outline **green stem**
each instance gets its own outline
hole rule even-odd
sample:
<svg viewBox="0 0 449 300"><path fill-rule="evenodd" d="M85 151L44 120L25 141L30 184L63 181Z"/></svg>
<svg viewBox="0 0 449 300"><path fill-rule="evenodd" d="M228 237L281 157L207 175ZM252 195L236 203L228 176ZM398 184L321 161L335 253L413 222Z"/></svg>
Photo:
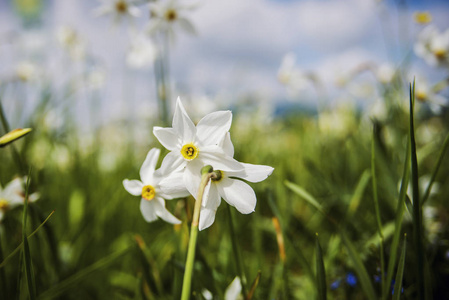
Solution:
<svg viewBox="0 0 449 300"><path fill-rule="evenodd" d="M236 264L238 273L241 280L242 286L242 293L244 297L245 298L247 294L246 287L246 278L243 270L243 266L241 260L241 254L239 250L233 222L232 216L232 212L230 206L231 205L227 205L228 209L229 221L230 232L233 250Z"/></svg>
<svg viewBox="0 0 449 300"><path fill-rule="evenodd" d="M187 256L184 275L181 298L183 300L187 300L190 298L191 290L191 284L192 280L193 268L195 257L196 245L198 233L199 220L202 203L202 200L205 189L209 181L214 175L212 172L213 170L211 166L207 166L202 169L202 177L194 209L189 241Z"/></svg>

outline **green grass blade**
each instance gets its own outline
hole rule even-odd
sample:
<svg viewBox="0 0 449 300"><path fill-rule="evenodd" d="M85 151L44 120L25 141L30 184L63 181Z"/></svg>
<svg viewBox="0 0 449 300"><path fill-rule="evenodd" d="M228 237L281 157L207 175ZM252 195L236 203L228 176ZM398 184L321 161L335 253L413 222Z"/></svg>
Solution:
<svg viewBox="0 0 449 300"><path fill-rule="evenodd" d="M11 258L21 250L23 245L23 241L19 246L4 259L0 265L0 268L3 268ZM35 235L42 227L48 221L55 211L53 210L45 220L27 237L28 239Z"/></svg>
<svg viewBox="0 0 449 300"><path fill-rule="evenodd" d="M231 240L233 252L237 270L241 281L242 291L243 296L246 297L247 293L246 286L246 277L245 275L243 266L241 253L237 239L236 233L234 227L233 218L232 214L231 207L230 205L225 205L227 206L228 214L228 221Z"/></svg>
<svg viewBox="0 0 449 300"><path fill-rule="evenodd" d="M315 282L315 277L311 267L306 257L302 251L300 246L298 245L296 240L293 235L289 232L285 230L286 226L285 222L280 213L274 201L272 196L268 196L268 202L270 207L273 213L278 219L280 223L282 232L287 241L291 244L296 253L296 257L301 265L305 269L305 273L308 274L312 282Z"/></svg>
<svg viewBox="0 0 449 300"><path fill-rule="evenodd" d="M254 296L255 291L259 283L261 275L261 271L259 270L257 275L256 276L246 297L245 300L251 300Z"/></svg>
<svg viewBox="0 0 449 300"><path fill-rule="evenodd" d="M160 291L157 284L156 285L156 281L150 271L151 267L149 262L143 250L144 250L145 245L144 247L143 241L140 237L136 238L137 248L138 255L143 274L142 284L144 279L145 283L146 282L150 290L153 294L157 296L160 295Z"/></svg>
<svg viewBox="0 0 449 300"><path fill-rule="evenodd" d="M325 269L322 252L321 245L320 247L318 236L318 232L316 235L316 274L317 286L318 298L316 299L322 300L326 300L327 298L327 294Z"/></svg>
<svg viewBox="0 0 449 300"><path fill-rule="evenodd" d="M442 163L444 156L448 149L449 145L449 134L448 134L445 139L443 145L441 149L438 157L437 162L432 173L431 178L429 182L422 200L422 204L424 204L428 198L430 194L431 189L434 182L437 174Z"/></svg>
<svg viewBox="0 0 449 300"><path fill-rule="evenodd" d="M7 299L8 297L8 287L6 274L4 269L1 269L0 272L0 296L2 296L2 299ZM3 260L3 250L1 238L1 234L0 236L0 260Z"/></svg>
<svg viewBox="0 0 449 300"><path fill-rule="evenodd" d="M395 300L399 300L400 298L402 286L403 275L405 263L406 247L406 235L404 235L404 240L402 249L402 253L399 262L398 269L396 275L394 287L394 291L392 299Z"/></svg>
<svg viewBox="0 0 449 300"><path fill-rule="evenodd" d="M32 265L31 257L26 230L27 213L30 178L31 168L28 176L26 184L24 204L23 211L23 215L22 224L23 248L25 272L27 281L28 293L31 300L36 299L36 293L34 280L34 276L32 272Z"/></svg>
<svg viewBox="0 0 449 300"><path fill-rule="evenodd" d="M424 265L424 252L422 228L422 214L421 203L419 199L418 170L418 165L416 151L414 123L414 84L410 86L410 130L411 152L411 166L413 205L413 219L414 245L416 253L416 274L418 299L424 299L425 297Z"/></svg>
<svg viewBox="0 0 449 300"><path fill-rule="evenodd" d="M408 141L405 158L403 172L398 202L397 205L395 220L395 229L392 240L390 250L389 261L388 265L387 270L386 282L388 283L392 281L397 256L403 217L407 199L407 190L409 181L410 173L410 169L411 143L409 138ZM383 293L383 299L387 299L389 294L388 290Z"/></svg>
<svg viewBox="0 0 449 300"><path fill-rule="evenodd" d="M134 247L129 247L123 250L118 251L110 255L99 260L98 261L66 279L47 290L40 295L38 299L49 299L57 297L68 290L76 288L78 283L86 279L89 275L106 267L115 262L124 255L134 249Z"/></svg>
<svg viewBox="0 0 449 300"><path fill-rule="evenodd" d="M372 145L371 150L371 171L372 181L373 195L374 205L376 217L377 228L380 239L380 250L381 272L381 286L382 294L385 292L387 284L385 282L385 270L384 247L384 238L382 230L382 225L381 221L379 203L377 189L376 161L376 156L375 132L373 129Z"/></svg>
<svg viewBox="0 0 449 300"><path fill-rule="evenodd" d="M362 288L365 292L365 296L370 300L376 300L377 298L376 294L367 271L360 257L359 253L356 249L352 243L343 231L340 231L340 233L342 240L355 267L355 270L361 283Z"/></svg>
<svg viewBox="0 0 449 300"><path fill-rule="evenodd" d="M296 194L300 196L305 200L311 205L313 206L320 212L324 215L326 215L320 203L311 195L305 190L299 186L291 182L287 181L284 181L285 185Z"/></svg>
<svg viewBox="0 0 449 300"><path fill-rule="evenodd" d="M368 184L370 177L369 171L365 170L362 174L357 185L353 195L350 201L347 212L345 220L350 220L359 206L364 192Z"/></svg>

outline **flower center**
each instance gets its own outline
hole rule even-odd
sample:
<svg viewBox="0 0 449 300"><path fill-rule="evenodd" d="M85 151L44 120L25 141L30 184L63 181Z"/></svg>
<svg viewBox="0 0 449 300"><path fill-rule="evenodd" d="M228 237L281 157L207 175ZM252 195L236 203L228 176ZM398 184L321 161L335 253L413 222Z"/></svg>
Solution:
<svg viewBox="0 0 449 300"><path fill-rule="evenodd" d="M213 170L213 175L211 177L211 181L216 182L218 182L224 177L223 172L224 171L219 170L215 170L214 172Z"/></svg>
<svg viewBox="0 0 449 300"><path fill-rule="evenodd" d="M427 98L427 93L425 91L419 90L417 91L416 91L415 95L416 99L417 99L422 102L426 102L425 101Z"/></svg>
<svg viewBox="0 0 449 300"><path fill-rule="evenodd" d="M6 211L9 207L9 202L7 200L3 199L0 198L0 210Z"/></svg>
<svg viewBox="0 0 449 300"><path fill-rule="evenodd" d="M435 49L433 52L437 59L444 59L446 57L446 53L445 49Z"/></svg>
<svg viewBox="0 0 449 300"><path fill-rule="evenodd" d="M181 152L182 155L185 159L190 161L191 160L195 159L198 155L199 150L198 149L193 143L188 143L190 144L186 144L182 147Z"/></svg>
<svg viewBox="0 0 449 300"><path fill-rule="evenodd" d="M170 9L165 12L165 18L169 21L173 21L177 19L177 12L175 11L176 10Z"/></svg>
<svg viewBox="0 0 449 300"><path fill-rule="evenodd" d="M145 185L142 189L142 198L146 199L146 200L150 201L155 197L156 193L156 192L153 186L149 185Z"/></svg>
<svg viewBox="0 0 449 300"><path fill-rule="evenodd" d="M115 4L116 11L119 13L126 13L127 11L127 3L124 1L117 1Z"/></svg>

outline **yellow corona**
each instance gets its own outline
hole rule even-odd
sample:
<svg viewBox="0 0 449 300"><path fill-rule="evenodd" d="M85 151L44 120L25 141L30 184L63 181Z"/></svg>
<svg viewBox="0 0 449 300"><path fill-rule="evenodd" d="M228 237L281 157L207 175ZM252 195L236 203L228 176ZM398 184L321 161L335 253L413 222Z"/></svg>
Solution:
<svg viewBox="0 0 449 300"><path fill-rule="evenodd" d="M181 153L183 157L187 160L191 160L195 159L198 155L199 151L197 147L192 143L191 143L184 145L181 150Z"/></svg>
<svg viewBox="0 0 449 300"><path fill-rule="evenodd" d="M149 185L145 185L142 189L142 198L146 199L146 200L150 201L155 197L156 193L156 192L153 186Z"/></svg>

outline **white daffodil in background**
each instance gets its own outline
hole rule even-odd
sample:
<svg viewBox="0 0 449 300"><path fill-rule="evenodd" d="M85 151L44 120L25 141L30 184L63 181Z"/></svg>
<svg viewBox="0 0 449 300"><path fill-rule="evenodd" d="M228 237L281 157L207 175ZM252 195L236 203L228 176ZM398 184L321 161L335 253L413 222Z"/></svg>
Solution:
<svg viewBox="0 0 449 300"><path fill-rule="evenodd" d="M86 41L82 38L76 30L70 27L66 26L62 26L57 30L56 35L57 40L60 45L69 55L73 60L78 61L83 59L86 55L86 51L87 45Z"/></svg>
<svg viewBox="0 0 449 300"><path fill-rule="evenodd" d="M241 282L239 277L235 277L235 278L225 291L224 300L243 300L242 291L242 287ZM202 291L202 296L207 300L212 300L214 299L212 294L208 289L207 291L206 289Z"/></svg>
<svg viewBox="0 0 449 300"><path fill-rule="evenodd" d="M211 113L202 118L195 127L194 124L187 114L179 98L178 98L171 128L154 127L153 132L161 144L170 151L163 160L161 167L162 172L166 174L172 174L163 179L160 184L163 190L168 193L177 193L186 189L196 198L199 186L198 180L201 180L201 170L204 166L211 165L215 168L225 171L240 171L244 169L242 165L230 156L228 156L220 145L230 128L232 120L232 113L229 111L220 111ZM180 181L177 172L183 173L182 181Z"/></svg>
<svg viewBox="0 0 449 300"><path fill-rule="evenodd" d="M418 40L414 46L414 50L417 55L425 60L429 65L434 66L449 65L449 29L441 33L434 25L430 25L425 28L422 31L419 35Z"/></svg>
<svg viewBox="0 0 449 300"><path fill-rule="evenodd" d="M193 34L197 33L193 25L187 17L187 12L193 9L195 6L182 3L178 0L159 0L150 4L150 21L147 28L147 32L152 35L160 31L167 33L172 41L174 40L174 34L178 27L179 28L189 33Z"/></svg>
<svg viewBox="0 0 449 300"><path fill-rule="evenodd" d="M424 103L428 104L433 113L437 114L441 113L442 107L447 106L449 101L443 96L437 94L424 78L416 78L415 83L415 99L420 103Z"/></svg>
<svg viewBox="0 0 449 300"><path fill-rule="evenodd" d="M140 34L135 34L131 40L131 44L129 50L127 54L126 61L129 67L135 69L141 69L152 66L153 63L156 57L157 53L156 47L150 39L144 35Z"/></svg>
<svg viewBox="0 0 449 300"><path fill-rule="evenodd" d="M24 177L25 178L16 178L11 181L3 188L0 187L0 222L3 218L5 213L9 210L20 205L24 205L25 195L24 184L28 178ZM35 202L39 197L39 193L34 193L28 196L28 202Z"/></svg>
<svg viewBox="0 0 449 300"><path fill-rule="evenodd" d="M135 18L140 16L140 9L134 5L133 5L131 1L127 0L100 0L103 4L95 10L94 13L97 16L112 15L115 23L116 23L127 17L131 17Z"/></svg>
<svg viewBox="0 0 449 300"><path fill-rule="evenodd" d="M160 154L160 150L156 148L152 148L149 152L140 170L140 176L141 180L131 180L125 179L123 182L124 188L131 194L135 196L141 196L140 208L144 219L148 222L154 221L159 217L165 221L174 224L179 224L182 223L165 208L165 199L171 199L185 196L189 194L185 192L166 194L160 188L159 183L163 177L164 174L160 173L160 170L155 169ZM180 175L174 173L173 177L181 180Z"/></svg>
<svg viewBox="0 0 449 300"><path fill-rule="evenodd" d="M383 84L387 84L391 83L394 78L396 71L395 67L392 64L388 63L383 63L378 66L375 70L375 75L379 82Z"/></svg>
<svg viewBox="0 0 449 300"><path fill-rule="evenodd" d="M304 90L310 83L310 78L296 66L296 57L294 53L291 52L286 54L283 58L280 66L278 70L278 81L286 87L289 93L293 95L299 91Z"/></svg>

